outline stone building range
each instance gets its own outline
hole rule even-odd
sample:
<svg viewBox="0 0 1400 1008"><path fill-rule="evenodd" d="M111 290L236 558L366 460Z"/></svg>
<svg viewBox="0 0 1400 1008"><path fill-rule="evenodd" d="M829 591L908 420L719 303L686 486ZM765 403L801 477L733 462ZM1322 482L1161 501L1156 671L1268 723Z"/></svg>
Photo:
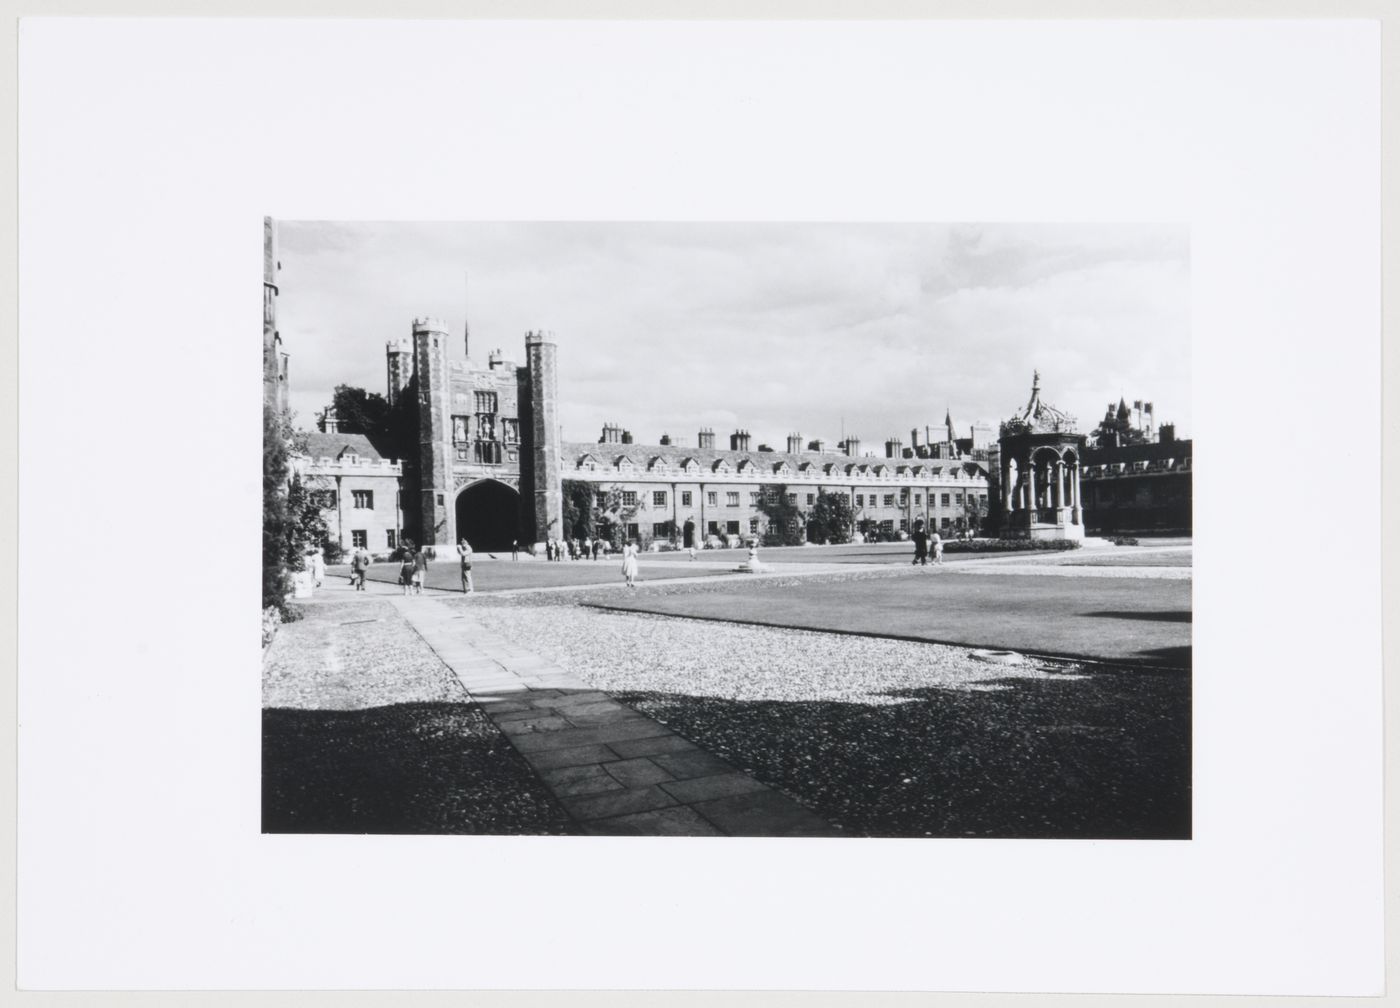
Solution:
<svg viewBox="0 0 1400 1008"><path fill-rule="evenodd" d="M448 328L440 319L422 318L413 321L411 337L386 343L387 398L393 403L413 395L418 443L398 469L358 470L359 479L394 478L398 493L377 498L402 502L402 534L429 545L445 545L464 535L479 549L505 549L514 539L525 545L563 537L563 480L594 484L598 502L620 498L627 506L626 533L639 541L748 537L762 532L767 520L759 501L765 487L782 483L801 512L823 492L847 496L858 524L888 535L911 531L920 524L948 533L959 528L969 511L995 519L1003 536L1080 539L1085 535L1086 501L1080 477L1096 480L1112 465L1087 466L1106 457L1086 444L1073 419L1043 401L1036 373L1029 403L994 431L988 424L974 424L959 438L949 410L942 425L911 429L908 442L898 435L885 438L882 455L864 451L861 438L850 433L833 445L789 430L780 451L756 442L749 428L738 427L721 438L711 426L698 427L693 448L668 432L645 444L619 422L605 422L597 441L566 441L558 421L557 342L552 333L531 330L524 338L525 364L496 348L483 365L471 359L447 359ZM392 546L396 536L376 524L369 536L380 535ZM1188 474L1190 442L1176 442L1175 455L1185 455ZM1189 474L1184 496L1189 527ZM1176 462L1150 463L1152 473ZM1183 494L1173 483L1173 502Z"/></svg>
<svg viewBox="0 0 1400 1008"><path fill-rule="evenodd" d="M805 442L800 432L787 433L784 452L759 450L749 429L736 428L719 449L713 428L698 429L695 448L686 448L664 433L655 444L641 444L619 423L606 423L597 442L565 442L558 423L557 343L552 333L531 331L525 337L525 364L519 365L499 349L490 352L484 367L472 359L448 360L448 325L432 317L413 321L411 337L386 342L387 399L392 403L414 395L418 433L416 450L404 462L402 481L404 533L430 546L447 544L466 534L478 548L503 549L513 540L530 543L563 536L563 479L596 484L600 499L613 491L636 503L629 533L640 540L697 535L747 536L761 531L758 487L783 482L801 509L823 491L847 493L859 522L867 519L887 535L910 530L919 522L952 529L971 501L986 510L986 452L970 450L974 440L913 438L911 448L888 449L884 460L863 453L861 439L851 434L830 450L822 439Z"/></svg>

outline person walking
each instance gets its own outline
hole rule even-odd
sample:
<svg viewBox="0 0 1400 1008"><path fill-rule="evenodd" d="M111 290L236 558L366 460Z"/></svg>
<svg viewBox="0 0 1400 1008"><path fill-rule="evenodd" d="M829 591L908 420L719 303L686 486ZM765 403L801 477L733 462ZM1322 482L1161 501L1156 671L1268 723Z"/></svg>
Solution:
<svg viewBox="0 0 1400 1008"><path fill-rule="evenodd" d="M518 561L519 553L519 546L518 539L514 539L512 543L512 561Z"/></svg>
<svg viewBox="0 0 1400 1008"><path fill-rule="evenodd" d="M428 559L424 547L418 546L413 558L413 569L411 577L414 595L421 595L428 565Z"/></svg>
<svg viewBox="0 0 1400 1008"><path fill-rule="evenodd" d="M352 560L351 570L352 568L351 581L357 591L365 591L365 583L367 571L371 564L372 559L367 549L362 546L355 550Z"/></svg>
<svg viewBox="0 0 1400 1008"><path fill-rule="evenodd" d="M624 576L626 586L635 590L635 582L638 572L638 560L636 546L630 541L624 546L622 572Z"/></svg>
<svg viewBox="0 0 1400 1008"><path fill-rule="evenodd" d="M928 556L929 536L920 522L916 527L912 536L915 546L913 564L926 566L928 562Z"/></svg>
<svg viewBox="0 0 1400 1008"><path fill-rule="evenodd" d="M323 585L325 570L325 560L323 551L319 548L308 549L307 569L311 571L314 586L318 588Z"/></svg>
<svg viewBox="0 0 1400 1008"><path fill-rule="evenodd" d="M459 541L457 548L460 560L462 588L464 593L474 593L474 588L472 578L472 560L473 550L467 539L463 536Z"/></svg>
<svg viewBox="0 0 1400 1008"><path fill-rule="evenodd" d="M938 565L943 564L943 542L938 530L933 530L931 538L933 562Z"/></svg>
<svg viewBox="0 0 1400 1008"><path fill-rule="evenodd" d="M411 594L415 565L413 552L405 548L402 553L399 580L405 596Z"/></svg>
<svg viewBox="0 0 1400 1008"><path fill-rule="evenodd" d="M591 552L593 561L597 561L600 555L602 546L602 542L600 538L595 538L591 545Z"/></svg>

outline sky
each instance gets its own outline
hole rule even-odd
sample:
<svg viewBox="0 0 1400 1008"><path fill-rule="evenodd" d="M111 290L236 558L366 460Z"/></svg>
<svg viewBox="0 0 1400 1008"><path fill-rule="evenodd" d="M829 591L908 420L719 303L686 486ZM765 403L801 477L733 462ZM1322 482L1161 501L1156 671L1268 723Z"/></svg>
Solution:
<svg viewBox="0 0 1400 1008"><path fill-rule="evenodd" d="M482 364L495 347L522 363L527 330L552 330L558 343L559 411L566 441L596 441L605 422L616 422L642 443L656 443L663 432L690 446L701 426L713 428L719 446L737 426L782 451L789 431L833 445L846 433L861 437L863 450L883 454L884 439L953 418L959 437L975 422L997 423L1027 403L1034 369L1040 371L1043 400L1075 416L1086 434L1118 398L1153 401L1157 423L1175 422L1179 437L1191 437L1189 235L1184 225L1140 224L556 223L374 223L280 221L278 328L290 356L290 402L299 426L309 429L339 383L385 393L385 341L410 335L414 317L442 317L450 330L449 357L465 358L464 322L470 326L470 357Z"/></svg>

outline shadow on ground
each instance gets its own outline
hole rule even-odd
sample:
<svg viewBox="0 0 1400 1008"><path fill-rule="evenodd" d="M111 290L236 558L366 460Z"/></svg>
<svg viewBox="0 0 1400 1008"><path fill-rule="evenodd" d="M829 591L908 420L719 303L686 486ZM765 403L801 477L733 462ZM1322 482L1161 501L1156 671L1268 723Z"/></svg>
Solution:
<svg viewBox="0 0 1400 1008"><path fill-rule="evenodd" d="M1192 622L1192 612L1188 610L1142 611L1123 611L1100 611L1086 612L1078 615L1089 617L1166 622Z"/></svg>
<svg viewBox="0 0 1400 1008"><path fill-rule="evenodd" d="M485 834L509 835L569 833L576 829L522 758L473 703L407 703L346 712L276 708L263 711L262 828L265 833Z"/></svg>
<svg viewBox="0 0 1400 1008"><path fill-rule="evenodd" d="M1118 672L1051 679L1007 679L972 689L927 688L891 694L892 705L825 702L749 702L658 693L616 694L618 698L661 720L715 754L790 795L843 829L844 835L896 837L1108 838L1189 839L1191 832L1190 684L1186 675Z"/></svg>
<svg viewBox="0 0 1400 1008"><path fill-rule="evenodd" d="M612 695L660 721L724 761L794 798L851 836L1188 839L1191 834L1190 682L1188 674L1121 671L1028 678L1009 676L954 688L923 688L885 693L886 703L749 701L656 692L620 692ZM501 835L562 834L578 831L517 751L474 704L432 702L342 712L272 708L263 715L263 831L269 833L489 834ZM618 765L635 775L645 758L624 752ZM669 780L664 752L649 771Z"/></svg>

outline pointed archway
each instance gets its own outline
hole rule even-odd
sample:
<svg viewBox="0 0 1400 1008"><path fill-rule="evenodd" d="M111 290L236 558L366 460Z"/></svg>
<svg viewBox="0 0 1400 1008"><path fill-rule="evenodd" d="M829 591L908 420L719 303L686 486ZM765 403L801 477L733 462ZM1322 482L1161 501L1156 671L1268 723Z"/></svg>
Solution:
<svg viewBox="0 0 1400 1008"><path fill-rule="evenodd" d="M493 479L485 479L464 487L456 498L455 509L457 536L466 538L474 550L484 552L509 550L520 534L520 493L508 485Z"/></svg>

